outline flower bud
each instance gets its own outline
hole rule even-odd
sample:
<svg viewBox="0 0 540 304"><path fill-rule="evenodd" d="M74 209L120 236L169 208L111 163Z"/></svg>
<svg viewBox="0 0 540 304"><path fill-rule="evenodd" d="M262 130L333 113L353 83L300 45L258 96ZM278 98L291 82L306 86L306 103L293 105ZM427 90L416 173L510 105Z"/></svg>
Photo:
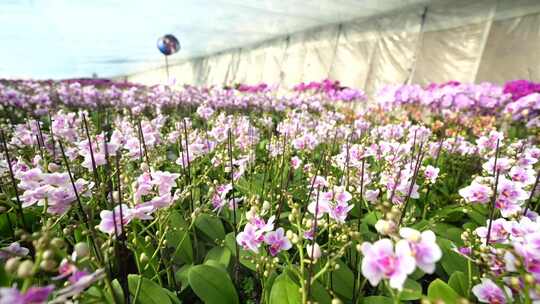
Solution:
<svg viewBox="0 0 540 304"><path fill-rule="evenodd" d="M76 252L76 256L79 258L83 258L88 256L90 254L90 250L88 244L84 242L78 242L74 247L74 251Z"/></svg>
<svg viewBox="0 0 540 304"><path fill-rule="evenodd" d="M112 197L114 202L119 202L119 197L120 199L119 192L117 191L113 191L112 193Z"/></svg>
<svg viewBox="0 0 540 304"><path fill-rule="evenodd" d="M271 206L269 202L268 201L264 201L262 206L262 210L265 211L269 210Z"/></svg>
<svg viewBox="0 0 540 304"><path fill-rule="evenodd" d="M297 234L293 234L291 240L291 241L293 244L297 244L299 240L299 236Z"/></svg>
<svg viewBox="0 0 540 304"><path fill-rule="evenodd" d="M49 163L48 166L48 171L52 173L57 172L60 168L60 166L54 163Z"/></svg>
<svg viewBox="0 0 540 304"><path fill-rule="evenodd" d="M56 267L56 263L54 260L48 259L49 260L44 260L40 262L40 268L46 271L50 272L54 271Z"/></svg>
<svg viewBox="0 0 540 304"><path fill-rule="evenodd" d="M293 231L291 230L287 230L286 233L286 237L289 239L291 239L293 235Z"/></svg>
<svg viewBox="0 0 540 304"><path fill-rule="evenodd" d="M6 272L14 274L17 270L20 264L20 258L18 257L12 257L7 260L5 264L5 270Z"/></svg>
<svg viewBox="0 0 540 304"><path fill-rule="evenodd" d="M51 245L57 249L60 249L64 247L65 245L65 243L63 239L59 238L53 238L51 242Z"/></svg>
<svg viewBox="0 0 540 304"><path fill-rule="evenodd" d="M315 260L319 259L321 256L322 255L320 247L317 243L314 243L313 246L310 244L306 245L306 250L309 257Z"/></svg>
<svg viewBox="0 0 540 304"><path fill-rule="evenodd" d="M69 227L67 227L63 229L63 234L66 235L70 235L72 233L72 229Z"/></svg>
<svg viewBox="0 0 540 304"><path fill-rule="evenodd" d="M49 249L47 250L43 253L43 259L47 260L51 260L54 259L55 256L54 251L53 251Z"/></svg>
<svg viewBox="0 0 540 304"><path fill-rule="evenodd" d="M289 223L290 222L294 222L295 218L294 214L292 213L291 212L288 216Z"/></svg>
<svg viewBox="0 0 540 304"><path fill-rule="evenodd" d="M143 252L140 256L139 259L140 263L144 265L147 263L148 263L149 259L147 255L145 255L147 254Z"/></svg>
<svg viewBox="0 0 540 304"><path fill-rule="evenodd" d="M387 235L391 234L396 231L396 226L394 222L392 221L380 220L375 224L375 228L377 231L378 232L383 235Z"/></svg>
<svg viewBox="0 0 540 304"><path fill-rule="evenodd" d="M510 280L510 286L516 289L517 290L518 290L522 287L520 287L520 282L519 278L515 277L511 277Z"/></svg>
<svg viewBox="0 0 540 304"><path fill-rule="evenodd" d="M20 278L27 278L33 275L33 273L34 263L30 260L24 260L19 266L17 270L17 276Z"/></svg>

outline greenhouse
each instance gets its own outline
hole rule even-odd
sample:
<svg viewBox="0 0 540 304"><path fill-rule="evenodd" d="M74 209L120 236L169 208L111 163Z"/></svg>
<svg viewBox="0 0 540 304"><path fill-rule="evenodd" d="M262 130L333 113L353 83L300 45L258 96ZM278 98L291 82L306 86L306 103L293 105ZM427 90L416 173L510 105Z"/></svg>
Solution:
<svg viewBox="0 0 540 304"><path fill-rule="evenodd" d="M540 0L258 0L149 1L135 0L1 0L0 5L0 267L0 304L78 303L339 304L540 303Z"/></svg>

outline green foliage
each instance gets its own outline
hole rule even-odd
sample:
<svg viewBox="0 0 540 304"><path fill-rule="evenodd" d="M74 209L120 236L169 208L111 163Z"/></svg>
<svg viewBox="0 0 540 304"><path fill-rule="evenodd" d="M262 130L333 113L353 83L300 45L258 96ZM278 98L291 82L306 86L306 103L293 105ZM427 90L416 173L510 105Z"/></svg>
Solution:
<svg viewBox="0 0 540 304"><path fill-rule="evenodd" d="M218 217L212 215L206 214L201 214L197 216L195 222L195 226L201 231L208 237L212 240L221 240L225 239L225 230L221 221Z"/></svg>
<svg viewBox="0 0 540 304"><path fill-rule="evenodd" d="M194 263L194 258L191 240L188 226L184 219L180 213L176 211L171 211L171 213L169 216L169 229L166 236L167 246L173 250L173 259L179 262L188 263Z"/></svg>
<svg viewBox="0 0 540 304"><path fill-rule="evenodd" d="M392 304L394 303L392 299L393 298L382 296L369 296L364 298L362 303L367 304Z"/></svg>
<svg viewBox="0 0 540 304"><path fill-rule="evenodd" d="M217 262L221 264L226 268L229 265L231 257L231 251L226 247L215 247L211 249L210 249L207 254L205 258L205 262L212 260Z"/></svg>
<svg viewBox="0 0 540 304"><path fill-rule="evenodd" d="M142 277L138 275L128 275L128 282L130 294L134 297L137 295L137 300L134 304L142 303L147 304L171 304L173 303L166 289L162 288L156 283L146 278Z"/></svg>
<svg viewBox="0 0 540 304"><path fill-rule="evenodd" d="M188 276L189 284L195 293L204 303L211 304L238 304L239 300L234 286L228 274L222 269L208 265L198 265L192 267L189 271Z"/></svg>
<svg viewBox="0 0 540 304"><path fill-rule="evenodd" d="M406 301L417 300L421 298L422 296L422 288L421 284L411 279L407 279L404 284L403 290L400 294L400 300Z"/></svg>
<svg viewBox="0 0 540 304"><path fill-rule="evenodd" d="M355 278L353 273L351 269L344 263L340 260L336 261L340 268L331 272L331 276L332 284L336 293L342 296L347 299L352 299L352 292Z"/></svg>
<svg viewBox="0 0 540 304"><path fill-rule="evenodd" d="M285 273L281 273L275 280L272 286L270 294L270 304L301 304L301 295L299 291L300 286L299 286Z"/></svg>
<svg viewBox="0 0 540 304"><path fill-rule="evenodd" d="M461 296L464 297L468 297L470 292L469 292L472 287L473 286L469 286L469 283L466 274L462 272L458 271L455 271L450 277L448 284L453 289Z"/></svg>
<svg viewBox="0 0 540 304"><path fill-rule="evenodd" d="M436 279L429 285L428 290L428 298L432 301L436 301L441 300L445 303L458 303L459 298L460 298L458 294L448 285L443 281L439 279Z"/></svg>

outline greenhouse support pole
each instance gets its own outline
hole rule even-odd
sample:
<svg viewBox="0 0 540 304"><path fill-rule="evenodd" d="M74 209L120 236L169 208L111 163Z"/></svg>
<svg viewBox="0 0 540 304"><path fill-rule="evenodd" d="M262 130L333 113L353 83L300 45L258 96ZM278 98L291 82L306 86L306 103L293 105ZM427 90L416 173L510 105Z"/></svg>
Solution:
<svg viewBox="0 0 540 304"><path fill-rule="evenodd" d="M165 57L165 63L166 77L166 81L168 85L170 79L169 72L168 56L167 55L163 56Z"/></svg>
<svg viewBox="0 0 540 304"><path fill-rule="evenodd" d="M427 16L428 6L425 6L423 12L421 16L421 20L418 39L416 47L414 54L412 65L410 70L409 75L404 84L411 84L414 74L416 70L418 55L420 51L423 44L423 36L426 18Z"/></svg>

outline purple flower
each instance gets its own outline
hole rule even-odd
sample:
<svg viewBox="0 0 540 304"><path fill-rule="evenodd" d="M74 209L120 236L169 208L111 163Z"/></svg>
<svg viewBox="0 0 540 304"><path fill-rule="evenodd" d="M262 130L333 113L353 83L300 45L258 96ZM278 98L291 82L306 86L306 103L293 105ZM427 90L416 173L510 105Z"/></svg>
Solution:
<svg viewBox="0 0 540 304"><path fill-rule="evenodd" d="M258 232L257 227L249 223L244 227L244 230L237 235L236 239L237 243L245 249L250 250L255 253L259 253L259 247L263 240L262 234Z"/></svg>
<svg viewBox="0 0 540 304"><path fill-rule="evenodd" d="M324 214L329 212L330 210L330 206L328 202L319 198L319 201L315 200L311 202L308 206L308 211L316 217L321 218Z"/></svg>
<svg viewBox="0 0 540 304"><path fill-rule="evenodd" d="M411 255L410 247L407 241L403 240L398 241L395 248L395 253L393 244L390 239L382 239L372 244L365 241L361 247L361 251L364 256L362 263L362 273L369 281L372 286L376 286L382 279L389 279L391 287L399 290L403 290L403 285L408 275L414 271L416 265L415 260Z"/></svg>
<svg viewBox="0 0 540 304"><path fill-rule="evenodd" d="M331 206L329 212L329 217L335 220L339 223L345 223L346 218L348 214L348 212L354 208L354 205L349 205L345 202L339 202L336 204Z"/></svg>
<svg viewBox="0 0 540 304"><path fill-rule="evenodd" d="M428 165L425 170L424 173L424 175L432 184L435 183L438 177L440 169L432 166L430 165Z"/></svg>
<svg viewBox="0 0 540 304"><path fill-rule="evenodd" d="M8 258L12 256L24 256L28 255L29 251L30 250L26 248L21 246L18 242L14 242L9 245L9 246L1 248L0 251L0 260L3 260Z"/></svg>
<svg viewBox="0 0 540 304"><path fill-rule="evenodd" d="M258 216L254 216L250 218L249 217L249 222L257 228L259 232L264 233L272 231L274 227L275 216L271 216L266 223L264 219L263 219Z"/></svg>
<svg viewBox="0 0 540 304"><path fill-rule="evenodd" d="M377 189L375 190L367 189L364 194L364 199L371 203L374 203L378 201L380 191Z"/></svg>
<svg viewBox="0 0 540 304"><path fill-rule="evenodd" d="M170 192L172 188L176 183L176 179L181 176L179 174L167 172L157 171L151 173L152 179L152 184L156 185L158 188L158 193L161 197L162 196L168 193L170 194Z"/></svg>
<svg viewBox="0 0 540 304"><path fill-rule="evenodd" d="M264 238L264 242L270 246L269 249L271 255L274 256L281 251L291 249L292 245L288 238L284 235L284 230L283 228L279 228L275 231L274 231L266 233L266 234Z"/></svg>
<svg viewBox="0 0 540 304"><path fill-rule="evenodd" d="M56 298L50 303L53 304L66 303L68 299L75 296L80 294L87 288L96 282L104 278L105 277L105 273L104 269L97 269L94 273L89 273L82 271L78 271L74 273L70 279L70 284L63 288L57 291Z"/></svg>
<svg viewBox="0 0 540 304"><path fill-rule="evenodd" d="M120 214L120 206L116 206L114 209L114 218L113 215L113 211L106 210L102 210L100 214L101 221L98 227L99 230L105 233L112 234L115 232L119 235L123 226L127 225L132 219L131 210L127 205L123 204L121 206L122 210L122 214ZM116 223L116 229L114 228Z"/></svg>
<svg viewBox="0 0 540 304"><path fill-rule="evenodd" d="M511 94L513 101L520 99L522 97L526 96L535 92L540 92L540 87L539 85L527 80L515 80L505 83L505 84L503 93Z"/></svg>
<svg viewBox="0 0 540 304"><path fill-rule="evenodd" d="M295 170L299 168L302 163L302 160L297 156L293 156L290 161L290 164Z"/></svg>
<svg viewBox="0 0 540 304"><path fill-rule="evenodd" d="M466 187L459 190L459 194L468 202L473 203L486 203L489 201L492 191L489 187L483 184L473 181L472 184Z"/></svg>
<svg viewBox="0 0 540 304"><path fill-rule="evenodd" d="M500 218L493 221L492 224L490 238L490 243L503 243L507 241L509 234L505 227L506 219ZM482 239L484 243L487 237L489 224L489 219L486 226L476 228L474 232Z"/></svg>
<svg viewBox="0 0 540 304"><path fill-rule="evenodd" d="M442 256L442 252L436 242L436 235L431 231L423 231L421 234L419 231L405 227L400 229L400 235L409 242L411 252L416 261L417 266L425 272L430 274L434 272L436 262L440 260Z"/></svg>
<svg viewBox="0 0 540 304"><path fill-rule="evenodd" d="M472 291L479 301L483 303L498 304L503 304L507 303L506 301L505 292L491 280L483 277L480 284L475 285L472 289ZM511 301L512 299L511 293L509 288L505 286L506 293Z"/></svg>
<svg viewBox="0 0 540 304"><path fill-rule="evenodd" d="M232 189L232 185L230 184L222 184L224 185L220 185L216 186L213 194L211 198L211 202L213 207L214 207L213 211L217 211L219 213L221 210L226 204L227 203L226 196Z"/></svg>
<svg viewBox="0 0 540 304"><path fill-rule="evenodd" d="M460 247L458 250L459 253L463 255L468 256L472 253L472 249L469 247Z"/></svg>
<svg viewBox="0 0 540 304"><path fill-rule="evenodd" d="M16 287L8 288L0 288L0 304L36 304L45 303L50 295L54 289L54 285L50 285L43 287L33 287L29 288L26 292L20 292Z"/></svg>

